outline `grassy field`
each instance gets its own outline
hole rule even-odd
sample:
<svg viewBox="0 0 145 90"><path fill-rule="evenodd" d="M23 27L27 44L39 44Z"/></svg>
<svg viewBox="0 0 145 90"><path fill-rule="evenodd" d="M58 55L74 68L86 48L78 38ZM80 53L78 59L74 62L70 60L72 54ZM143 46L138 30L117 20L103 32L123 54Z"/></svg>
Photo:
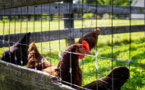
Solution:
<svg viewBox="0 0 145 90"><path fill-rule="evenodd" d="M94 48L91 52L92 55L95 55L97 51L98 49L99 55L99 57L104 57L117 59L126 61L129 59L129 55L132 59L132 62L141 63L145 64L145 37L144 32L134 32L136 33L131 33L131 45L130 42L130 35L129 33L121 34L114 34L113 37L113 46L112 44L112 40L111 35L100 35L98 41L98 43L97 48L99 49ZM98 68L97 73L96 75L95 58L90 56L86 56L83 60L80 60L80 65L82 69L83 73L83 85L85 85L106 75L115 67L118 66L125 66L129 68L129 64L127 63L115 61L112 62L111 60L98 58ZM122 90L145 90L145 65L131 64L130 65L130 78L128 82L122 87ZM41 43L37 43L38 48L45 58L50 61L53 65L57 65L59 61L59 57L58 56L59 50L64 51L65 47L66 48L65 44L65 40L62 40L58 41L54 41ZM34 27L34 22L30 21L29 24L29 29L25 29L27 28L26 26L27 22L26 21L22 22L18 22L14 23L14 21L11 22L5 22L5 24L1 23L0 21L0 26L1 30L7 30L5 31L4 32L5 34L9 33L9 27L8 27L10 24L12 32L11 30L10 34L11 33L27 32L25 31L27 30L31 32L34 30L34 31L40 31L41 29L41 22L37 21L35 21L35 25ZM62 29L64 28L63 21L60 21L60 27L58 27L57 23L59 23L55 20L51 22L50 21L51 25L49 28L49 22L43 21L43 26L42 30L51 30ZM120 26L129 25L129 20L114 20L113 25L116 26ZM96 20L85 20L83 23L84 27L92 27L96 26ZM111 20L98 20L97 26L111 26ZM132 20L132 25L144 25L144 21L142 20ZM82 21L80 20L75 20L75 28L82 28ZM16 24L18 24L16 30L18 31L14 32L13 31L15 27L11 27ZM3 48L1 48L0 51L0 57L3 51ZM22 25L21 29L22 31L19 30L21 25ZM130 45L131 47L131 52L129 49ZM3 28L3 25L5 25L5 28ZM1 35L3 32L0 32ZM113 51L113 55L112 57L112 53ZM34 29L35 26L35 30Z"/></svg>
<svg viewBox="0 0 145 90"><path fill-rule="evenodd" d="M41 21L14 21L2 20L4 21L0 21L0 30L1 30L0 34L10 34L14 33L29 32L44 31L51 30L55 30L64 29L64 24L63 20L54 20L50 22L45 20L44 19L41 23ZM108 19L91 20L90 20L86 19L85 21L84 19L82 23L82 20L74 20L74 27L77 28L94 27L98 26L96 27L103 27L112 26L112 20ZM116 19L118 20L113 20L113 26L126 26L130 25L130 21L128 20L120 20ZM131 25L144 25L144 20L132 20L131 23ZM82 26L83 24L83 27Z"/></svg>

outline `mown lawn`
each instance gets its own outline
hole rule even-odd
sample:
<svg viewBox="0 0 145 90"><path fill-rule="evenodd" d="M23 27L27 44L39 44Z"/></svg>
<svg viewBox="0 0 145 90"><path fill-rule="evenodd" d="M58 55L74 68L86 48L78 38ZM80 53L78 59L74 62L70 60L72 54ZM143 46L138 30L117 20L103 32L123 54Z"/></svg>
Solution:
<svg viewBox="0 0 145 90"><path fill-rule="evenodd" d="M50 22L45 20L41 21L14 21L2 20L4 21L0 21L0 34L9 34L16 33L29 32L44 31L51 30L55 30L64 29L64 24L63 20L56 20L50 21ZM130 21L128 20L119 20L117 19L113 20L113 24L112 25L112 20L110 19L105 19L93 20L95 19L91 20L85 19L83 21L81 20L74 20L74 27L77 28L94 27L98 26L96 27L102 27L113 26L111 25L116 26L126 26L130 25ZM132 20L131 23L131 25L144 25L144 20Z"/></svg>
<svg viewBox="0 0 145 90"><path fill-rule="evenodd" d="M132 62L140 63L145 64L145 51L144 53L145 47L145 39L144 32L136 32L138 33L133 33L131 34L132 38L131 45L131 51L129 51L130 42L129 39L129 34L115 34L113 39L113 57L114 59L125 60L127 61L129 58L129 52L131 53L130 56L131 58L132 56ZM129 64L127 63L115 61L114 60L112 65L112 61L108 59L104 59L98 58L98 65L99 69L97 71L97 75L96 73L95 58L90 56L86 56L85 59L79 61L83 72L83 85L85 85L91 82L108 74L112 69L113 68L117 66L125 66L129 68ZM131 64L130 65L130 78L128 82L122 87L122 90L129 90L127 89L134 90L144 90L145 88L145 65ZM111 58L112 56L112 48L111 39L111 35L101 35L99 36L98 47L99 57L106 57ZM59 41L54 41L52 42L51 43L49 47L49 42L43 43L43 47L50 48L51 46L51 54L49 49L48 51L46 50L42 49L43 55L56 66L59 60L58 54L59 52ZM62 52L65 48L65 42L64 40L60 40L61 47L60 48ZM93 55L95 55L97 50L95 49L93 49L91 53ZM41 44L39 43L36 44L40 47L41 47ZM39 49L40 51L42 50L40 49ZM50 59L51 58L53 59Z"/></svg>
<svg viewBox="0 0 145 90"><path fill-rule="evenodd" d="M113 46L112 43L112 36L110 35L100 35L98 41L97 50L95 47L91 52L92 55L95 55L98 49L99 55L99 57L104 57L118 59L127 61L131 56L133 62L145 64L145 37L144 32L134 32L136 33L131 33L131 44L130 41L130 35L129 33L121 34L114 34L113 37ZM83 85L85 85L99 78L103 77L109 73L112 69L113 68L117 66L125 66L129 68L130 68L130 78L128 82L122 87L122 90L145 90L145 65L131 64L130 65L127 63L115 61L112 62L111 60L98 58L98 69L96 73L95 58L90 56L86 56L83 60L80 60L80 65L82 69L83 73ZM60 61L59 60L58 54L60 49L62 53L66 47L65 42L65 40L61 40L59 41L53 41L49 42L37 43L38 48L45 58L50 61L53 65L58 65L56 64ZM42 30L49 30L62 29L64 28L63 21L60 21L60 27L58 27L57 23L59 23L55 20L51 22L50 21L51 24L49 28L49 22L46 21L42 22L43 26ZM41 30L41 24L40 26L38 25L42 23L38 21L35 21L35 25L33 27L34 22L30 21L29 24L28 31L34 32L33 31L34 27L36 32ZM113 25L116 26L120 26L129 25L129 20L114 20ZM96 20L87 20L83 23L84 27L92 27L96 26ZM98 20L97 26L111 26L111 20ZM20 25L18 25L16 30L18 30L15 32L20 32L19 29L21 25L21 23L23 28L21 32L26 32L26 28L28 28L24 25L28 22L15 22ZM132 20L132 25L144 25L144 21L142 20ZM82 22L81 20L75 20L75 28L81 28ZM3 25L5 25L5 34L9 33L8 26L9 26L9 22L7 22ZM0 26L1 30L3 29L2 25L4 24L0 22ZM11 21L10 25L11 27L16 23L12 22ZM3 51L3 48L1 48L0 51L0 57ZM131 52L129 49L130 45L131 47ZM9 32L13 33L13 31ZM4 32L0 32L1 34ZM91 23L86 23L89 22Z"/></svg>

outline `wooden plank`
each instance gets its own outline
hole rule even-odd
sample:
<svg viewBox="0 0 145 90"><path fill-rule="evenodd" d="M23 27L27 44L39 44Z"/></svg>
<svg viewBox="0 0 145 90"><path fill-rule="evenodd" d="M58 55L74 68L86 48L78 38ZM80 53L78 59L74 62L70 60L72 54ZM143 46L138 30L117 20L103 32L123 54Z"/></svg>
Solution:
<svg viewBox="0 0 145 90"><path fill-rule="evenodd" d="M96 13L100 14L105 13L112 13L112 5L100 5L98 4L96 9L96 5L92 4L94 5L90 5L84 4L83 6L83 10L82 8L82 4L73 4L71 10L69 10L69 8L71 5L70 3L66 3L60 4L56 3L52 3L50 4L36 5L25 7L27 6L23 7L8 9L0 10L0 15L24 15L41 14L56 14L60 13L61 14L78 13ZM113 13L116 14L130 14L130 7L128 6L122 6L114 5L113 8ZM131 13L134 14L143 14L145 13L145 9L142 7L132 7L131 9Z"/></svg>
<svg viewBox="0 0 145 90"><path fill-rule="evenodd" d="M9 9L0 10L0 15L26 15L41 14L54 14L58 13L62 14L65 13L69 13L69 9L67 8L69 8L69 4L60 4L56 3L54 4L53 2L52 4L48 4L38 5L28 6L15 8Z"/></svg>
<svg viewBox="0 0 145 90"><path fill-rule="evenodd" d="M0 87L1 85L0 90L74 90L74 89L66 85L58 83L57 79L56 77L51 75L47 73L32 69L22 66L17 65L10 63L0 60Z"/></svg>
<svg viewBox="0 0 145 90"><path fill-rule="evenodd" d="M96 27L92 28L82 28L84 29L80 28L75 29L71 28L69 31L68 29L60 30L47 31L39 32L32 32L31 35L30 39L31 43L32 41L39 42L43 42L56 40L67 39L71 39L78 38L82 36L82 29L83 31L83 35L84 35L91 31L92 29L93 31ZM5 47L9 46L9 43L10 42L12 42L14 43L10 43L10 47L12 45L21 38L22 38L25 33L19 33L15 34L10 34L4 35L0 35L0 47L6 46ZM114 27L113 28L113 34L126 33L129 33L130 31L130 26L116 26ZM101 29L101 30L100 34L103 35L105 35L112 34L112 27L97 27ZM138 25L136 26L131 26L131 32L134 32L145 31L145 26L143 25ZM67 34L69 33L70 30L71 32L71 34ZM4 41L3 43L3 39L4 37ZM9 42L8 42L6 41L10 41ZM10 40L9 39L10 37Z"/></svg>
<svg viewBox="0 0 145 90"><path fill-rule="evenodd" d="M36 5L44 4L49 3L59 2L64 1L70 1L68 0L0 0L0 9L12 8L17 7L27 6Z"/></svg>
<svg viewBox="0 0 145 90"><path fill-rule="evenodd" d="M112 7L113 9L113 13L118 14L130 14L130 6L125 6L117 5L113 5L113 8L112 5L102 5L98 4L96 8L96 5L90 5L84 4L83 6L83 10L82 8L82 4L74 4L74 11L80 13L78 12L83 13L81 12L86 13L96 13L96 10L98 14L107 13L112 13ZM144 14L145 12L145 11L144 7L131 7L131 13L138 14Z"/></svg>

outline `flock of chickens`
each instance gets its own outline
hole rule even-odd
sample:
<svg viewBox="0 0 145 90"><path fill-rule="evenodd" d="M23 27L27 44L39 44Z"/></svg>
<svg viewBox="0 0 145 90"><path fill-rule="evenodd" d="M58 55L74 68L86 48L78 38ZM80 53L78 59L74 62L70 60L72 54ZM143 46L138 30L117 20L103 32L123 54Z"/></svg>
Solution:
<svg viewBox="0 0 145 90"><path fill-rule="evenodd" d="M13 46L3 52L2 60L13 63L19 65L29 65L26 67L39 70L43 72L46 72L57 77L60 81L65 84L70 85L70 84L64 82L68 82L72 84L73 88L78 89L76 90L81 90L82 88L74 86L76 85L81 86L82 84L82 72L79 63L79 59L83 59L84 58L86 54L90 54L90 50L96 46L97 44L98 37L100 30L101 29L96 29L79 39L76 43L71 45L67 47L63 53L61 58L57 66L55 66L48 62L42 55L38 50L36 45L35 44L33 41L29 47L30 34L31 35L30 33L26 33L24 37L19 41L13 45ZM122 66L114 68L107 76L106 76L95 81L90 83L90 84L83 86L85 88L95 90L109 90L113 89L116 90L120 90L123 85L129 78L129 70L125 67ZM29 49L29 54L28 51L28 47Z"/></svg>

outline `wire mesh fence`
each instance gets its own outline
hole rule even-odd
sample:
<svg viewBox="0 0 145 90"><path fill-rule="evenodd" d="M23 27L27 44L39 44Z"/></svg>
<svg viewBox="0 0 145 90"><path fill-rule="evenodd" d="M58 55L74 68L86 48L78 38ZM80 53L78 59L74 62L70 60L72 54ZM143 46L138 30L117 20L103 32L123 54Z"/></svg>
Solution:
<svg viewBox="0 0 145 90"><path fill-rule="evenodd" d="M43 79L36 75L35 74L39 74L36 71L43 74L45 72L51 75L53 75L57 78L56 85L61 86L60 82L71 87L70 89L74 88L79 90L83 89L104 90L110 89L114 90L123 89L136 89L134 90L144 89L145 83L145 72L144 43L145 38L144 33L145 26L144 25L145 21L145 17L142 19L133 19L131 14L144 14L145 10L144 7L134 7L132 3L136 0L130 0L122 1L128 5L121 5L116 4L117 0L109 0L105 4L105 2L100 5L101 0L97 0L88 5L87 0L76 0L74 4L73 1L68 1L45 4L42 0L41 5L35 5L39 3L30 4L34 6L27 6L24 2L24 7L17 7L10 2L10 6L5 6L5 3L2 3L3 7L0 7L0 44L0 50L2 63L6 64L4 61L23 66L23 67L34 69L34 77L33 75L31 79L36 78L32 81L34 85L44 86L44 88L39 89L45 89L47 83L50 84L49 80L45 80L45 84L40 81L45 79ZM0 74L0 80L2 81L7 80L2 78L4 78L5 72ZM25 71L24 69L20 74L15 70L14 74L22 75ZM22 83L19 88L24 89L26 84ZM18 82L20 83L20 78L17 82L13 82L13 86L17 85ZM55 86L50 89L61 89L53 84ZM9 78L15 78L17 81L17 75ZM7 67L2 65L0 69ZM79 43L80 38L83 40ZM7 73L11 72L6 69ZM6 87L4 84L2 89ZM87 41L87 44L82 41ZM8 82L12 80L13 79L9 79ZM143 0L140 2L145 3ZM25 72L26 77L28 75ZM19 68L19 66L14 66ZM41 83L44 85L39 85ZM18 88L10 87L16 89ZM31 73L29 76L31 77ZM123 66L125 67L118 67Z"/></svg>

